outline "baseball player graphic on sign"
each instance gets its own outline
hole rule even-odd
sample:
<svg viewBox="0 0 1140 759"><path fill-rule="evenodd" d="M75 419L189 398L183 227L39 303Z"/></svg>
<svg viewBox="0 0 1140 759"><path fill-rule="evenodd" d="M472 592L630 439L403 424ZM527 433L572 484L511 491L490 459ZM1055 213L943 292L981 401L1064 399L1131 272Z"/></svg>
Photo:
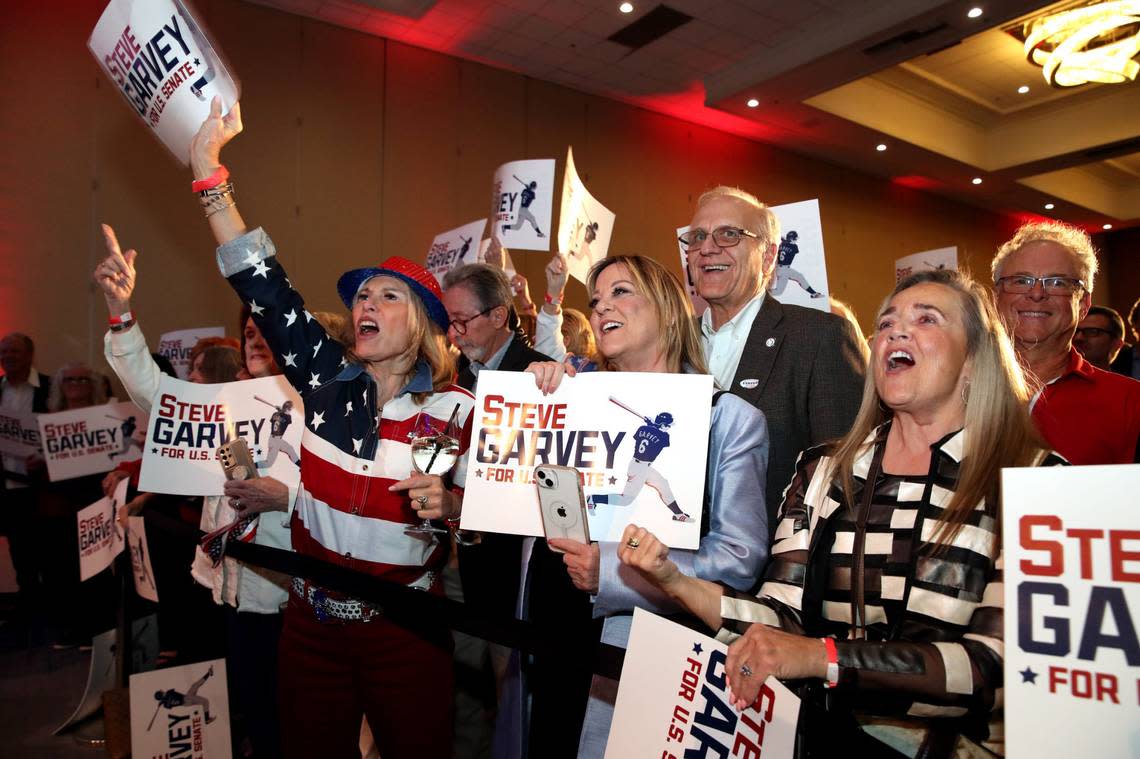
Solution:
<svg viewBox="0 0 1140 759"><path fill-rule="evenodd" d="M591 511L599 505L628 506L635 500L646 484L654 488L671 512L674 521L689 522L693 519L681 510L666 479L652 466L662 451L670 445L670 439L667 429L673 425L673 415L667 411L659 413L652 419L643 415L611 396L610 401L627 411L641 418L645 423L633 433L634 454L627 470L627 482L621 494L597 494L587 497L587 505Z"/></svg>
<svg viewBox="0 0 1140 759"><path fill-rule="evenodd" d="M525 187L521 192L520 205L515 224L511 226L506 224L502 225L503 232L510 230L521 230L524 221L529 222L534 229L537 237L545 237L544 233L539 229L536 219L529 209L536 197L537 181L525 182L516 175L511 175Z"/></svg>
<svg viewBox="0 0 1140 759"><path fill-rule="evenodd" d="M147 729L149 731L153 725L160 709L164 707L169 710L178 707L192 707L197 706L201 707L207 724L214 722L216 716L210 714L210 701L206 697L197 695L201 686L214 674L212 665L204 675L187 689L186 694L173 689L155 691L154 698L158 702L155 712Z"/></svg>
<svg viewBox="0 0 1140 759"><path fill-rule="evenodd" d="M462 262L465 256L469 251L474 238L460 236L460 239L463 240L463 244L459 250L457 258L457 263Z"/></svg>
<svg viewBox="0 0 1140 759"><path fill-rule="evenodd" d="M259 401L274 408L274 412L270 418L270 436L266 445L267 450L266 457L259 465L267 469L272 466L279 452L284 453L295 465L299 465L299 458L294 448L284 437L286 431L292 422L291 412L293 407L291 400L286 400L280 407L257 396L253 396Z"/></svg>
<svg viewBox="0 0 1140 759"><path fill-rule="evenodd" d="M136 417L133 415L123 419L109 415L104 415L108 418L121 422L120 428L121 434L121 449L116 452L109 453L108 457L112 459L127 454L132 445L142 451L141 442L134 437L137 426Z"/></svg>
<svg viewBox="0 0 1140 759"><path fill-rule="evenodd" d="M793 281L800 285L813 299L823 297L823 293L814 290L803 275L798 271L792 268L792 262L799 252L799 248L797 244L798 234L795 230L791 230L782 238L778 248L778 257L774 280L770 289L774 296L778 296L782 294L789 280Z"/></svg>

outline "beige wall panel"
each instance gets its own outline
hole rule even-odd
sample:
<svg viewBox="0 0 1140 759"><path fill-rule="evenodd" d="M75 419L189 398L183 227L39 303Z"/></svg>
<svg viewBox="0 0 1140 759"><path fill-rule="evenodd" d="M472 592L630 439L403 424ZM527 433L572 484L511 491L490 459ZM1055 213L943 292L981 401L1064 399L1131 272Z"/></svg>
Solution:
<svg viewBox="0 0 1140 759"><path fill-rule="evenodd" d="M456 118L460 92L460 65L457 59L398 43L388 42L384 129L382 245L383 255L399 255L418 261L424 261L432 239L437 233L471 220L458 217L459 199L464 191L456 181L458 136L464 127Z"/></svg>
<svg viewBox="0 0 1140 759"><path fill-rule="evenodd" d="M459 67L459 96L449 113L459 126L456 145L456 162L452 180L458 189L458 211L453 226L490 216L492 207L491 186L494 171L501 164L520 157L520 146L524 144L526 132L526 79L516 74L461 60ZM491 234L489 222L484 236Z"/></svg>
<svg viewBox="0 0 1140 759"><path fill-rule="evenodd" d="M294 283L301 289L311 309L345 311L335 291L336 280L344 270L381 261L383 156L382 152L385 40L306 20L302 35L300 88L296 98L300 118L299 137L296 159L300 235L298 252L291 266Z"/></svg>
<svg viewBox="0 0 1140 759"><path fill-rule="evenodd" d="M89 286L94 254L90 198L94 147L91 119L95 101L93 62L83 43L99 12L78 8L65 14L52 4L23 0L0 5L0 138L5 146L0 152L0 331L25 331L37 344L36 362L41 371L52 371L65 360L88 360L92 313Z"/></svg>
<svg viewBox="0 0 1140 759"><path fill-rule="evenodd" d="M231 171L240 208L247 223L252 227L262 226L271 233L286 268L293 268L301 244L302 224L297 215L299 129L297 123L301 111L302 29L305 21L300 17L273 11L253 4L231 0L211 0L203 9L207 24L242 84L242 112L244 132L226 147L222 158Z"/></svg>

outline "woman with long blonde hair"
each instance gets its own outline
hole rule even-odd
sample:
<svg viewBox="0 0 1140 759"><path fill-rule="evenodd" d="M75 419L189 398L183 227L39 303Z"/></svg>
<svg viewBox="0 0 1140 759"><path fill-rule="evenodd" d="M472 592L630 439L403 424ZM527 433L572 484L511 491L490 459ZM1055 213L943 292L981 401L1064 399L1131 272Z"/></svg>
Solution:
<svg viewBox="0 0 1140 759"><path fill-rule="evenodd" d="M963 275L945 270L919 273L901 281L880 310L861 408L851 432L836 444L806 450L786 491L770 565L757 598L686 576L675 567L668 549L640 527L627 527L619 557L725 637L734 638L725 667L737 707L752 703L766 677L808 681L799 737L808 755L947 756L966 751L1002 751L998 691L1002 684L1002 601L998 527L1000 470L1004 467L1062 463L1036 438L1026 410L1027 390L1009 341L986 290Z"/></svg>
<svg viewBox="0 0 1140 759"><path fill-rule="evenodd" d="M674 555L683 573L744 592L751 588L768 558L768 531L764 492L768 450L767 426L762 412L734 395L720 392L713 397L705 487L705 511L698 550L678 550ZM621 255L601 259L589 272L590 316L601 371L708 374L690 301L680 281L660 263L645 256ZM593 595L592 616L605 619L600 637L603 643L625 647L635 606L666 614L685 612L680 605L620 566L618 543L610 542L583 544L576 541L551 539L548 545L565 553L561 556L536 546L535 558L555 563L531 583L531 599L567 576L584 600ZM544 722L549 694L536 691L532 709L531 755L599 757L605 752L617 683L599 676L592 678L588 704L569 696L570 684L582 676L570 671L560 678L547 676L547 687L559 690L563 709ZM631 480L620 495L592 496L597 509L611 509L616 520L626 513L622 505L641 481L652 485L653 467L635 458L630 467ZM548 362L529 366L539 387L550 392L575 371L571 364ZM580 741L573 740L581 705L586 706ZM676 522L692 520L673 503L668 505ZM585 666L579 667L588 683L590 647L584 644ZM666 502L669 489L661 477L658 491Z"/></svg>

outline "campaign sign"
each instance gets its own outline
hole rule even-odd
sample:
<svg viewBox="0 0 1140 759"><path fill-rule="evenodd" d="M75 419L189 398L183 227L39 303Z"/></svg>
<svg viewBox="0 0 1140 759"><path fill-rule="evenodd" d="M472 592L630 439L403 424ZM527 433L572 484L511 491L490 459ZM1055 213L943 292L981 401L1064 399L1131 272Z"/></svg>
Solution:
<svg viewBox="0 0 1140 759"><path fill-rule="evenodd" d="M896 283L906 277L918 271L948 269L957 271L957 247L948 247L916 253L897 259L895 265L896 273Z"/></svg>
<svg viewBox="0 0 1140 759"><path fill-rule="evenodd" d="M822 229L818 199L770 207L779 220L781 236L777 243L777 259L768 290L780 303L800 305L830 312L830 308Z"/></svg>
<svg viewBox="0 0 1140 759"><path fill-rule="evenodd" d="M566 256L568 273L585 285L588 273L592 265L607 255L616 216L591 195L577 174L573 158L572 148L568 148L561 200L561 207L558 236L558 250Z"/></svg>
<svg viewBox="0 0 1140 759"><path fill-rule="evenodd" d="M184 380L188 379L190 371L190 354L199 339L210 337L225 337L225 327L206 327L202 328L180 330L166 333L161 336L157 352L168 359L173 366L178 378Z"/></svg>
<svg viewBox="0 0 1140 759"><path fill-rule="evenodd" d="M129 682L130 698L131 756L142 758L230 759L231 753L227 677L224 658L132 675Z"/></svg>
<svg viewBox="0 0 1140 759"><path fill-rule="evenodd" d="M1140 621L1140 525L1136 513L1136 494L1140 492L1140 465L1003 469L1002 473L1005 612L1004 639L1004 685L1006 755L1014 759L1073 756L1074 744L1063 737L1080 735L1080 756L1135 756L1140 745L1140 643L1137 632Z"/></svg>
<svg viewBox="0 0 1140 759"><path fill-rule="evenodd" d="M775 678L768 677L755 704L739 712L730 704L725 666L727 645L637 607L634 614L606 750L606 758L646 757L674 759L685 757L737 757L741 759L785 759L793 755L800 699Z"/></svg>
<svg viewBox="0 0 1140 759"><path fill-rule="evenodd" d="M54 413L38 415L38 423L50 480L57 481L108 471L121 462L136 460L141 457L143 437L148 417L134 404L127 402L98 405Z"/></svg>
<svg viewBox="0 0 1140 759"><path fill-rule="evenodd" d="M690 300L692 304L695 315L701 316L708 307L708 303L698 294L688 263L688 252L685 247L680 241L680 237L689 231L688 225L676 229L677 241L681 261L682 277Z"/></svg>
<svg viewBox="0 0 1140 759"><path fill-rule="evenodd" d="M587 517L592 540L616 541L630 522L645 526L669 546L694 549L699 545L713 385L710 375L606 372L592 372L564 378L556 392L543 397L531 374L483 370L479 376L472 441L468 454L462 528L472 530L538 536L544 535L534 471L536 465L547 464L574 467L593 510ZM688 517L683 522L673 518L681 513Z"/></svg>
<svg viewBox="0 0 1140 759"><path fill-rule="evenodd" d="M36 415L32 413L21 413L4 410L0 412L0 453L21 457L25 457L36 453L40 448L40 435Z"/></svg>
<svg viewBox="0 0 1140 759"><path fill-rule="evenodd" d="M88 40L88 47L101 67L131 108L154 133L177 160L188 165L190 141L208 115L212 97L221 96L224 111L228 111L240 98L239 85L189 9L181 0L110 0Z"/></svg>
<svg viewBox="0 0 1140 759"><path fill-rule="evenodd" d="M449 271L462 265L477 262L481 248L474 243L480 240L486 226L486 219L481 219L442 233L435 237L427 255L426 267L441 283L445 274Z"/></svg>
<svg viewBox="0 0 1140 759"><path fill-rule="evenodd" d="M549 238L552 215L552 200L554 187L555 159L538 159L509 162L498 167L494 175L492 189L492 213L491 217L492 233L505 246L512 249L549 250Z"/></svg>
<svg viewBox="0 0 1140 759"><path fill-rule="evenodd" d="M77 513L78 540L80 565L80 580L84 581L106 569L123 550L125 541L122 527L117 523L116 518L119 507L125 504L129 480L124 478L118 484L111 497L104 497Z"/></svg>
<svg viewBox="0 0 1140 759"><path fill-rule="evenodd" d="M188 495L222 495L226 476L216 456L219 447L238 437L245 439L260 476L272 476L287 484L299 482L299 455L303 424L303 408L301 398L281 375L230 383L195 384L164 376L161 380L146 439L139 489L144 491Z"/></svg>
<svg viewBox="0 0 1140 759"><path fill-rule="evenodd" d="M157 603L159 599L147 542L144 518L140 516L129 516L128 521L128 528L127 541L129 548L135 589L137 594L141 597Z"/></svg>

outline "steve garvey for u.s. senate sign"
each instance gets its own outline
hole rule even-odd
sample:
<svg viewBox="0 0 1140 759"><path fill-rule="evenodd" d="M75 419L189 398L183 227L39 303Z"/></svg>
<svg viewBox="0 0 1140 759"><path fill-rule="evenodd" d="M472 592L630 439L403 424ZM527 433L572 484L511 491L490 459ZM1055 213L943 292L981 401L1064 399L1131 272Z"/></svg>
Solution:
<svg viewBox="0 0 1140 759"><path fill-rule="evenodd" d="M468 456L462 524L463 529L537 536L544 535L533 468L544 463L576 468L586 496L595 504L587 519L592 540L615 541L630 522L645 526L669 546L696 549L699 545L713 385L710 375L621 372L590 372L564 378L556 392L543 397L530 373L484 371L479 374L472 438ZM686 519L675 519L679 511Z"/></svg>

